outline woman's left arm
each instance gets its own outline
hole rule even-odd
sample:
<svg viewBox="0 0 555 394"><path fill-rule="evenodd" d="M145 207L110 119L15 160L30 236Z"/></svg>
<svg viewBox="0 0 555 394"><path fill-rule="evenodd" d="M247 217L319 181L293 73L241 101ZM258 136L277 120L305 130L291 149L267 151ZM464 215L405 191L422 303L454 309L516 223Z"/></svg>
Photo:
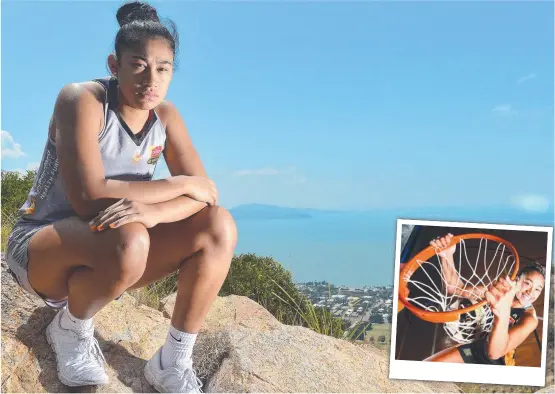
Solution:
<svg viewBox="0 0 555 394"><path fill-rule="evenodd" d="M160 107L158 111L166 124L166 145L164 151L164 157L172 176L182 175L191 176L200 176L207 177L207 173L193 144L185 124L178 110L172 103L165 101Z"/></svg>
<svg viewBox="0 0 555 394"><path fill-rule="evenodd" d="M179 112L175 106L168 101L164 101L157 110L165 124L166 134L166 145L163 154L171 176L183 175L190 176L199 176L208 177L203 164L193 144L185 124ZM157 212L158 222L163 223L173 222L182 220L195 214L207 206L206 203L197 201L187 196L181 196L172 200L161 203L153 204Z"/></svg>
<svg viewBox="0 0 555 394"><path fill-rule="evenodd" d="M522 344L527 337L537 328L538 324L538 319L536 316L535 311L531 308L531 312L526 314L519 322L509 329L509 337L505 354L506 353L515 349Z"/></svg>
<svg viewBox="0 0 555 394"><path fill-rule="evenodd" d="M531 313L526 313L522 320L509 329L508 326L508 319L506 321L500 321L500 318L495 317L492 329L487 342L487 349L488 357L493 360L502 357L507 353L515 349L522 344L527 337L535 330L538 324L538 320L533 309Z"/></svg>

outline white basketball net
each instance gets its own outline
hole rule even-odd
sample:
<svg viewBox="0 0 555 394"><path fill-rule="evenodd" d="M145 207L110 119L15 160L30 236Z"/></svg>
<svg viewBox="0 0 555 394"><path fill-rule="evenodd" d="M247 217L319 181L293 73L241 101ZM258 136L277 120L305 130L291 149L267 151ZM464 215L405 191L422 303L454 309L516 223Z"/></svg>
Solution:
<svg viewBox="0 0 555 394"><path fill-rule="evenodd" d="M414 274L406 281L421 291L410 291L416 293L414 297L406 297L410 303L427 311L444 312L465 308L482 300L465 298L465 293L472 294L471 290L478 291L477 286L489 287L502 274L510 273L515 263L515 257L505 244L489 240L490 243L497 244L492 258L493 249L488 250L488 239L482 237L479 241L478 251L475 261L471 262L467 253L465 239L461 240L453 257L458 256L458 263L455 258L455 268L459 279L457 283L463 287L455 287L462 295L448 295L447 290L447 281L441 269L439 254L440 250L436 250L437 263L418 260L421 269L428 279L426 283L413 279ZM467 313L462 313L457 321L444 323L444 329L450 338L460 343L469 343L483 336L491 330L493 319L493 315L488 305ZM441 277L441 283L437 283L437 276L434 280L427 270L434 270ZM465 277L460 274L465 271L470 271ZM483 269L483 274L479 274L479 269Z"/></svg>

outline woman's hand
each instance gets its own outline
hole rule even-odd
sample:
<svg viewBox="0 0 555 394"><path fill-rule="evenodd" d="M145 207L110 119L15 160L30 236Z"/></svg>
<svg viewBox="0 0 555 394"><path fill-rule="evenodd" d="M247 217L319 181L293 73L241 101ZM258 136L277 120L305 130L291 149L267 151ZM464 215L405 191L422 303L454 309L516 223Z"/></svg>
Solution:
<svg viewBox="0 0 555 394"><path fill-rule="evenodd" d="M439 250L438 256L446 258L452 257L456 250L456 244L449 246L452 240L453 235L449 233L445 236L441 237L438 237L430 242L430 245L436 249L436 253Z"/></svg>
<svg viewBox="0 0 555 394"><path fill-rule="evenodd" d="M122 226L125 224L135 222L141 223L147 228L151 228L159 223L156 210L153 206L135 201L131 201L127 199L121 199L116 203L99 213L89 224L91 228L91 231L102 231L109 227L112 228L117 228Z"/></svg>
<svg viewBox="0 0 555 394"><path fill-rule="evenodd" d="M218 191L214 182L207 177L199 176L189 176L187 182L187 191L186 195L193 199L197 201L206 203L209 205L217 205L218 199Z"/></svg>
<svg viewBox="0 0 555 394"><path fill-rule="evenodd" d="M452 295L459 291L463 291L462 287L464 286L456 269L453 257L456 249L456 244L449 246L452 240L453 236L452 234L448 234L442 237L439 237L431 241L430 244L433 247L440 257L441 267L444 279L445 279L446 291L448 295Z"/></svg>
<svg viewBox="0 0 555 394"><path fill-rule="evenodd" d="M513 281L508 277L505 277L493 282L485 293L486 298L493 313L497 318L508 319L510 314L510 310L515 297L515 295L518 290L517 286L518 286L517 282Z"/></svg>

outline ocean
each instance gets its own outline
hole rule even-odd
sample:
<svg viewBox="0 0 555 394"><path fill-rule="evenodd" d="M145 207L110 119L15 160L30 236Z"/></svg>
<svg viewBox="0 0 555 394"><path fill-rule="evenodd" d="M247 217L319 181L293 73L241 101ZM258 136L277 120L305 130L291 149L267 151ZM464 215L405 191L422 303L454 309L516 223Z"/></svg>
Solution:
<svg viewBox="0 0 555 394"><path fill-rule="evenodd" d="M393 285L396 233L396 218L526 225L553 226L553 213L533 214L511 209L452 209L428 210L381 211L326 213L311 212L311 218L242 219L238 214L236 219L239 235L236 253L253 253L263 256L271 256L292 272L295 282L325 281L338 285L353 287L384 285Z"/></svg>
<svg viewBox="0 0 555 394"><path fill-rule="evenodd" d="M236 253L253 253L263 256L271 256L286 268L291 271L296 282L319 281L327 281L336 285L356 286L375 285L393 285L393 279L395 242L395 217L390 220L366 214L328 214L305 219L237 220L239 236Z"/></svg>

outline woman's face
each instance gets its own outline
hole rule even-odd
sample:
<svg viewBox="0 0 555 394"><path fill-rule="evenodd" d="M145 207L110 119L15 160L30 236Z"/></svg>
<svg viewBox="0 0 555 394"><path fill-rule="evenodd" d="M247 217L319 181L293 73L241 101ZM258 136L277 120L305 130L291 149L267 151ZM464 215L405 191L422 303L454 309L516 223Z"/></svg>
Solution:
<svg viewBox="0 0 555 394"><path fill-rule="evenodd" d="M125 104L137 109L150 110L159 105L164 99L167 93L173 74L173 64L174 58L173 53L167 41L163 39L149 39L143 43L142 48L126 49L121 53L121 57L118 62L113 57L110 61L110 67L113 73L117 76L119 85L120 93L123 97Z"/></svg>
<svg viewBox="0 0 555 394"><path fill-rule="evenodd" d="M536 271L531 271L521 275L519 281L520 286L520 290L516 293L516 297L523 306L527 306L532 304L540 295L543 289L545 282L543 275Z"/></svg>

